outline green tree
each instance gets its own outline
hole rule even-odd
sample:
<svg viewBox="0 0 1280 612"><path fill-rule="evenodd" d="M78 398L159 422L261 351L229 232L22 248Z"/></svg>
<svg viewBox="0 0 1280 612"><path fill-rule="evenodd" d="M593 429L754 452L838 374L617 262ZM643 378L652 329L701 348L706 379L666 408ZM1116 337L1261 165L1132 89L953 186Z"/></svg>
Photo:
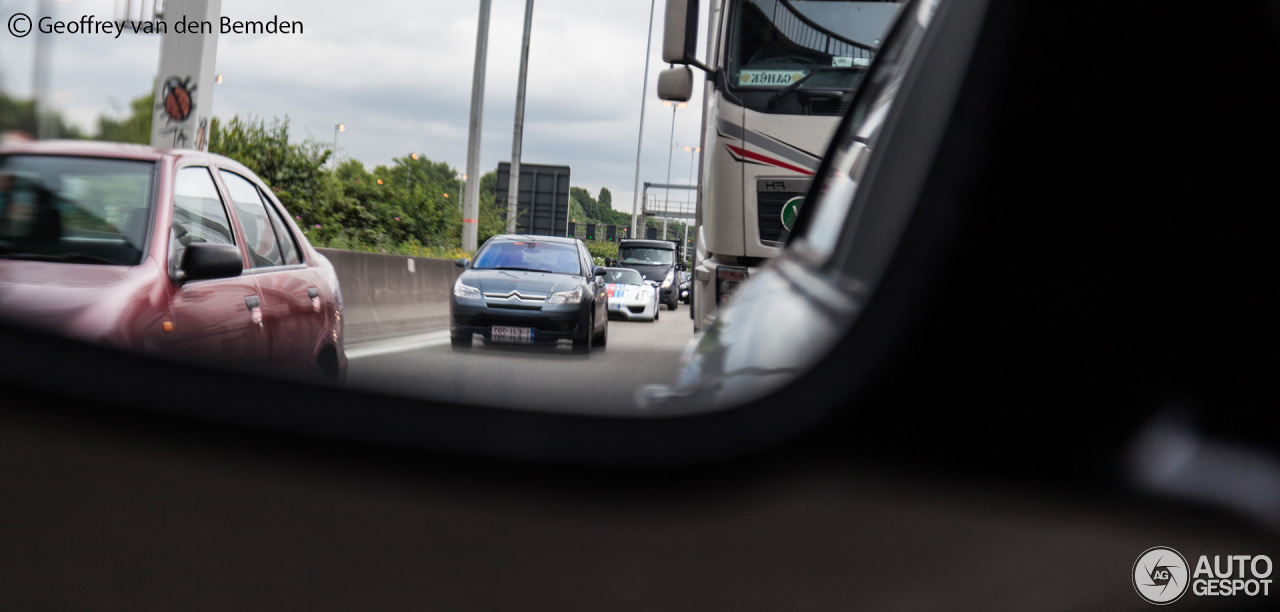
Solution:
<svg viewBox="0 0 1280 612"><path fill-rule="evenodd" d="M602 187L597 198L600 207L606 210L612 210L612 196L610 191L608 188Z"/></svg>
<svg viewBox="0 0 1280 612"><path fill-rule="evenodd" d="M130 114L123 119L115 119L101 115L97 121L97 132L94 138L99 140L140 144L150 144L153 117L155 113L154 98L153 94L147 93L133 99L129 102Z"/></svg>
<svg viewBox="0 0 1280 612"><path fill-rule="evenodd" d="M33 137L39 132L39 126L35 101L31 99L26 100L9 97L0 91L0 132L15 131L21 132ZM51 138L83 139L85 136L80 129L66 124L60 113L52 109L45 109L45 116Z"/></svg>
<svg viewBox="0 0 1280 612"><path fill-rule="evenodd" d="M36 134L37 126L34 101L11 98L0 91L0 132L7 131L17 131L32 135Z"/></svg>
<svg viewBox="0 0 1280 612"><path fill-rule="evenodd" d="M495 170L482 175L480 183L478 229L478 245L483 244L488 238L506 232L506 207L495 202L497 187L497 171Z"/></svg>
<svg viewBox="0 0 1280 612"><path fill-rule="evenodd" d="M237 115L224 125L216 116L211 122L209 150L236 160L245 165L271 187L287 210L307 214L318 203L327 173L324 168L332 152L319 143L311 140L296 144L289 143L289 119L273 119L269 125L262 119L242 119Z"/></svg>

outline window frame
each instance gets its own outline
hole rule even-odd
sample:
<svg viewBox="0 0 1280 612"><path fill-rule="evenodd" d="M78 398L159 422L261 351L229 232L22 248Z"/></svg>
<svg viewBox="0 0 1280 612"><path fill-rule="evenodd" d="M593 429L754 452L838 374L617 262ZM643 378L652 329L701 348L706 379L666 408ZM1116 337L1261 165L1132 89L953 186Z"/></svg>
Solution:
<svg viewBox="0 0 1280 612"><path fill-rule="evenodd" d="M177 197L176 188L179 174L189 169L202 169L208 175L213 186L223 213L227 218L232 244L240 251L243 265L245 258L242 236L238 236L239 229L238 219L228 205L228 199L223 187L213 171L216 165L202 162L196 162L174 166L168 206L169 220L168 226L169 232L167 250L168 268L170 279L177 284L183 284L214 279L201 279L190 281L180 278L180 257L175 251L175 242L172 232L173 225L177 222L174 214L177 206ZM250 270L246 265L245 270Z"/></svg>
<svg viewBox="0 0 1280 612"><path fill-rule="evenodd" d="M298 262L290 263L286 260L284 267L305 266L307 262L302 244L290 227L288 211L277 201L260 185L255 185L264 204L268 209L268 217L273 211L279 219L281 227L277 228L277 239L281 242L279 232L283 231L294 248Z"/></svg>
<svg viewBox="0 0 1280 612"><path fill-rule="evenodd" d="M236 168L217 165L217 177L227 202L231 203L231 208L236 208L237 202L232 196L229 183L222 178L222 173L228 173L245 181L252 187L267 220L267 225L270 232L275 241L276 250L281 263L266 265L255 265L254 255L265 257L252 251L238 210L235 221L237 228L244 237L243 254L248 256L248 262L243 273L248 274L258 273L265 270L274 270L303 264L288 264L284 258L280 245L280 239L271 221L270 214L266 209L268 205L264 199L261 187L253 180L247 177Z"/></svg>

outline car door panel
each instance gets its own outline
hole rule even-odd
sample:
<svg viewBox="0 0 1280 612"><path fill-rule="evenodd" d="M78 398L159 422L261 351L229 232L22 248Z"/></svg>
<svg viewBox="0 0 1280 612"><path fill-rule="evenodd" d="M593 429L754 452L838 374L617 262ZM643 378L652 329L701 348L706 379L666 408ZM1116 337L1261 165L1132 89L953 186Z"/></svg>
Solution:
<svg viewBox="0 0 1280 612"><path fill-rule="evenodd" d="M260 309L253 306L253 301L261 301L257 281L250 276L241 275L236 277L179 282L172 290L169 307L172 329L167 335L166 351L182 358L213 359L246 367L259 367L266 364L267 342ZM226 206L207 167L189 166L176 169L172 206L174 215L169 234L171 265L175 270L181 263L186 246L194 242L236 244Z"/></svg>
<svg viewBox="0 0 1280 612"><path fill-rule="evenodd" d="M270 201L250 179L228 170L221 170L219 174L235 208L239 226L249 247L253 276L262 295L262 318L266 333L268 361L272 370L279 373L297 375L306 374L314 366L319 339L325 323L319 288L321 284L318 274L301 262L296 241L288 231L282 217Z"/></svg>
<svg viewBox="0 0 1280 612"><path fill-rule="evenodd" d="M267 338L262 321L261 309L255 315L253 303L259 296L258 284L250 277L239 277L191 282L179 287L171 301L172 330L169 344L170 350L181 356L208 356L231 363L254 366L264 365L267 346Z"/></svg>

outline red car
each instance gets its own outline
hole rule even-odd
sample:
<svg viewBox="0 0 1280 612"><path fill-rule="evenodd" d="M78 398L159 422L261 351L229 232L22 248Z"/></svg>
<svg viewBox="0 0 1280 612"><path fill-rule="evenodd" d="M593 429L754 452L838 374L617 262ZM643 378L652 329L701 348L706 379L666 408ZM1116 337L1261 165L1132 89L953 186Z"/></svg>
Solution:
<svg viewBox="0 0 1280 612"><path fill-rule="evenodd" d="M336 273L328 260L314 250L264 183L243 165L222 156L202 152L106 143L49 141L0 147L0 316L8 321L110 346L288 375L342 382L346 371L342 326L342 300Z"/></svg>

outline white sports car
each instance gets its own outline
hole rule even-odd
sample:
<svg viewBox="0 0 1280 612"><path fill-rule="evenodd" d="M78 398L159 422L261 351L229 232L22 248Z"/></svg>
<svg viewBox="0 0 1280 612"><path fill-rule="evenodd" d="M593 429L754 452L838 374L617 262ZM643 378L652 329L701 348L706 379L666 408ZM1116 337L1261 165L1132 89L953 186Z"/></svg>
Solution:
<svg viewBox="0 0 1280 612"><path fill-rule="evenodd" d="M623 268L605 268L605 277L607 297L607 307L609 316L636 320L656 321L659 315L659 290L652 282L644 280L636 270Z"/></svg>

